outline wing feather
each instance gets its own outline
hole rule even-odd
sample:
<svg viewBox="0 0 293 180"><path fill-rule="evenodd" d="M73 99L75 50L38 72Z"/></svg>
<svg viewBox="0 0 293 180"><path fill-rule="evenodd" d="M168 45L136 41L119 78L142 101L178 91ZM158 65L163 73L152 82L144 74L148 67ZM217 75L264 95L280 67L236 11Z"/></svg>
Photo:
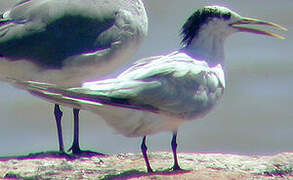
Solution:
<svg viewBox="0 0 293 180"><path fill-rule="evenodd" d="M197 113L200 113L212 106L222 94L223 87L216 73L210 68L201 63L191 59L185 59L185 61L177 59L159 57L159 59L152 58L151 61L142 62L143 66L139 65L131 68L117 78L101 81L87 83L82 87L66 89L59 89L53 86L36 85L31 86L31 90L43 93L55 93L67 98L82 100L83 104L88 102L115 106L153 112L162 112L182 117L193 116ZM99 108L94 105L92 108Z"/></svg>
<svg viewBox="0 0 293 180"><path fill-rule="evenodd" d="M147 25L141 25L147 18L143 19L145 14L141 14L142 18L134 16L136 11L125 6L125 9L119 7L119 3L122 4L121 0L112 0L110 3L105 0L89 0L85 2L82 0L21 0L9 11L3 14L0 23L0 55L12 61L21 60L28 60L42 67L50 69L60 69L64 66L76 61L76 56L81 56L98 55L105 52L109 54L109 49L119 49L121 45L125 45L128 40L135 38L139 43L146 33ZM81 58L81 61L92 61L92 58ZM135 23L141 18L143 22ZM136 34L140 34L138 39Z"/></svg>

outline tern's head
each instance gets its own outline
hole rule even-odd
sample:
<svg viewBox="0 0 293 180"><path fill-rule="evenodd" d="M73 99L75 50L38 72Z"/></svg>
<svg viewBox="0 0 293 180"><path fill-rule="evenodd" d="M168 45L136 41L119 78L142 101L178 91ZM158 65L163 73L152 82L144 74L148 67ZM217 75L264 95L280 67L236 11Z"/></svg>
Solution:
<svg viewBox="0 0 293 180"><path fill-rule="evenodd" d="M194 38L199 38L197 37L204 34L208 37L214 36L220 39L224 39L230 35L236 32L247 32L266 35L275 37L280 38L284 38L277 34L263 30L246 27L242 25L251 25L249 24L264 25L271 26L282 30L286 30L286 28L271 22L251 18L243 17L227 8L219 6L207 6L198 10L191 15L183 26L182 31L183 41L182 39L182 44L187 45L191 43Z"/></svg>

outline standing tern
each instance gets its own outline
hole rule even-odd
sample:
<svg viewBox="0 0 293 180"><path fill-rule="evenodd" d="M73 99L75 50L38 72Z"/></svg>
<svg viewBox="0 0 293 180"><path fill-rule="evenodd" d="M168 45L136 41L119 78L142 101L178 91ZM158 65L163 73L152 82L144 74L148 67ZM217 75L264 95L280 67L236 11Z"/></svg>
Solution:
<svg viewBox="0 0 293 180"><path fill-rule="evenodd" d="M271 26L283 30L287 30L279 25L266 21L243 17L236 13L224 7L216 6L207 6L194 12L188 19L183 26L182 31L182 48L166 55L151 57L139 60L116 78L93 82L84 83L81 87L62 89L53 85L36 82L23 82L24 86L34 94L61 104L77 108L89 110L98 114L112 127L117 131L125 136L132 137L142 136L143 140L141 145L141 149L145 160L148 172L153 172L147 156L146 136L163 131L169 131L173 132L173 137L171 142L174 158L173 170L180 170L176 153L177 144L176 140L178 128L182 123L202 117L210 111L222 96L225 88L224 68L224 41L228 36L237 32L248 32L276 37L282 39L283 37L275 33L243 26L253 24Z"/></svg>
<svg viewBox="0 0 293 180"><path fill-rule="evenodd" d="M13 80L26 81L40 81L54 84L59 87L66 88L78 86L85 82L94 80L98 77L102 77L111 73L127 61L136 51L147 33L148 23L146 12L142 0L36 0L19 0L17 4L11 9L0 15L0 80L8 82L20 88L24 88ZM52 103L56 103L54 112L58 129L59 147L60 151L64 152L61 123L62 113L57 102ZM78 109L74 109L75 124L74 141L71 149L74 154L81 153L78 141Z"/></svg>

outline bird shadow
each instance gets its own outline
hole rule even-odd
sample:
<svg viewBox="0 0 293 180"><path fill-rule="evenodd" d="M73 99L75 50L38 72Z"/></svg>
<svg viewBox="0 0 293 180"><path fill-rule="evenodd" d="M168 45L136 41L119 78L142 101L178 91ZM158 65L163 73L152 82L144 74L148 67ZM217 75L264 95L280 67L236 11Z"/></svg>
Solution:
<svg viewBox="0 0 293 180"><path fill-rule="evenodd" d="M45 151L43 152L38 152L30 153L26 155L20 155L4 156L0 157L0 161L13 160L13 159L22 160L29 159L48 158L48 157L55 158L64 158L68 160L74 160L80 158L86 157L101 156L105 157L108 156L108 155L101 153L90 151L87 152L89 153L82 153L77 155L75 154L62 152L56 151Z"/></svg>
<svg viewBox="0 0 293 180"><path fill-rule="evenodd" d="M113 174L107 175L103 178L100 180L109 180L122 179L120 180L131 178L138 178L147 176L158 175L167 175L182 174L187 173L193 171L191 170L179 170L173 171L173 170L169 168L170 169L166 169L149 173L144 171L135 170L135 169L125 171L117 174Z"/></svg>

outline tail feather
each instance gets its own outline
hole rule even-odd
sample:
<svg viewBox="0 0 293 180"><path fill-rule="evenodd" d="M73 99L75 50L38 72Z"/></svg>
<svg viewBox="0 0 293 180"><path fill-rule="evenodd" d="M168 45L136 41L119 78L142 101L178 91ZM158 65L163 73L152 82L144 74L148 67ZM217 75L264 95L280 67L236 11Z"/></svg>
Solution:
<svg viewBox="0 0 293 180"><path fill-rule="evenodd" d="M52 102L69 106L77 108L88 109L92 110L97 108L103 105L108 105L123 108L133 109L157 113L158 109L150 105L146 104L138 104L134 102L130 99L124 98L119 98L102 95L98 91L80 88L69 88L67 89L63 88L59 88L52 84L38 82L30 81L26 81L24 82L20 82L30 93L37 96L45 99Z"/></svg>
<svg viewBox="0 0 293 180"><path fill-rule="evenodd" d="M103 104L96 102L90 101L83 99L76 94L72 94L72 92L68 90L64 89L60 89L55 86L55 85L47 83L44 83L32 81L23 81L21 82L17 82L17 84L22 86L32 94L39 97L51 102L68 106L76 108L79 108L91 106L100 106Z"/></svg>

